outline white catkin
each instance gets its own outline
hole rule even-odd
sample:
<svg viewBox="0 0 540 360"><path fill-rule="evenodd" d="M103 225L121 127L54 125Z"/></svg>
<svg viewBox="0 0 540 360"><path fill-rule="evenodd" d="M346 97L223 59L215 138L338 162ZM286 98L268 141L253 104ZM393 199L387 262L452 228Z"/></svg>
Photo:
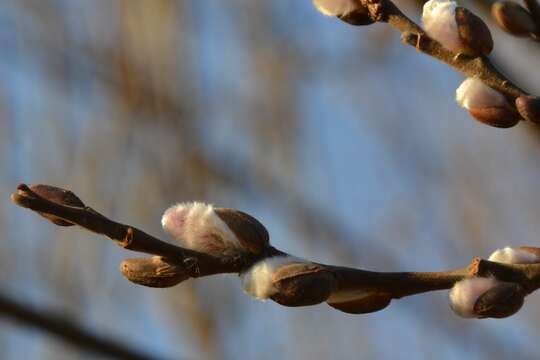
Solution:
<svg viewBox="0 0 540 360"><path fill-rule="evenodd" d="M503 107L507 105L507 101L503 95L485 84L481 80L474 78L467 78L458 88L456 91L456 100L459 105L469 110L477 108L496 107Z"/></svg>
<svg viewBox="0 0 540 360"><path fill-rule="evenodd" d="M424 29L429 36L440 43L447 49L453 52L459 52L462 46L455 17L455 12L457 5L455 1L439 0L430 0L424 4L422 18Z"/></svg>
<svg viewBox="0 0 540 360"><path fill-rule="evenodd" d="M353 11L357 8L357 1L353 0L313 0L313 4L318 11L325 15L330 16L336 16L345 15Z"/></svg>
<svg viewBox="0 0 540 360"><path fill-rule="evenodd" d="M498 249L492 253L488 259L490 261L512 264L526 264L535 263L539 260L537 256L531 253L524 250L508 247L504 247L506 248Z"/></svg>
<svg viewBox="0 0 540 360"><path fill-rule="evenodd" d="M240 275L243 289L248 294L258 299L267 299L276 293L277 291L273 284L273 275L280 267L295 263L310 263L306 261L292 256L277 256L275 257L266 258L256 263Z"/></svg>
<svg viewBox="0 0 540 360"><path fill-rule="evenodd" d="M487 278L471 278L462 280L456 283L450 291L449 294L449 298L450 306L455 313L460 316L466 318L473 318L477 316L474 313L474 306L478 298L489 289L497 285L497 280L492 277Z"/></svg>
<svg viewBox="0 0 540 360"><path fill-rule="evenodd" d="M233 256L247 251L242 245L234 233L220 217L216 214L212 205L196 202L182 203L173 206L166 210L163 215L161 220L164 230L175 238L183 247L215 256L220 257L226 257Z"/></svg>

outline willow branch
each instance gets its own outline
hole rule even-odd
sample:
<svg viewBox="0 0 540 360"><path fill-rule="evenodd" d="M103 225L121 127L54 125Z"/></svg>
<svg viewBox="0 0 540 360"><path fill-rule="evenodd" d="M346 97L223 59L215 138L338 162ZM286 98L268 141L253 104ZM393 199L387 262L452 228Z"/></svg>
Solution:
<svg viewBox="0 0 540 360"><path fill-rule="evenodd" d="M37 309L20 303L0 293L0 316L40 330L46 332L75 347L98 355L121 359L148 360L157 360L157 358L149 355L140 353L124 345L104 336L100 336L82 328L79 325L59 314L55 314L47 309Z"/></svg>
<svg viewBox="0 0 540 360"><path fill-rule="evenodd" d="M474 58L460 55L460 57L446 49L439 43L428 36L423 29L406 16L391 0L361 0L362 4L368 8L371 18L375 21L387 23L399 31L402 35L402 41L406 44L413 46L419 51L440 61L469 77L477 77L491 87L505 94L508 98L513 100L522 95L528 95L525 91L514 84L504 75L495 68L487 56L482 56Z"/></svg>
<svg viewBox="0 0 540 360"><path fill-rule="evenodd" d="M38 194L22 183L10 197L15 204L36 212L50 219L60 219L65 222L79 226L87 230L106 236L125 249L159 256L158 261L161 276L170 280L164 284L155 284L156 276L149 278L155 270L155 263L144 257L132 264L133 276L127 276L130 280L146 286L172 286L190 277L196 278L221 273L242 273L249 269L255 262L272 256L288 254L269 246L263 253L249 254L233 260L225 260L168 243L129 225L122 224L109 219L87 206L71 206L57 203ZM325 298L330 305L347 312L364 312L375 311L388 305L390 300L427 292L452 288L455 283L465 278L477 276L494 276L499 280L519 284L527 295L540 287L540 264L505 264L474 258L468 266L454 270L435 272L377 272L331 265L312 263L315 267L306 267L302 269L303 274L324 272L323 276L317 279L328 280L329 273L331 285ZM359 293L375 297L383 303L372 307L351 310L343 305L350 296L357 298ZM288 306L311 305L322 301L286 303L278 302ZM291 281L286 273L283 281Z"/></svg>

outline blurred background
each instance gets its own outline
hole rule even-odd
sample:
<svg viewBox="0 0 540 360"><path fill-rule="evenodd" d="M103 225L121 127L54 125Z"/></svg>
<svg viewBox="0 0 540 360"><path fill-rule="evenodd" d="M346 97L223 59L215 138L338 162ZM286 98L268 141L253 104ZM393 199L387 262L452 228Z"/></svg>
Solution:
<svg viewBox="0 0 540 360"><path fill-rule="evenodd" d="M200 200L240 209L257 217L268 228L274 247L311 260L383 271L433 271L465 266L473 256L487 256L499 246L537 245L540 231L540 131L527 123L504 131L476 123L453 99L462 75L400 43L398 33L382 24L356 28L318 14L309 1L272 0L151 0L3 0L0 4L0 224L0 292L25 304L57 311L95 333L125 342L130 347L167 359L295 359L356 358L375 359L539 358L540 296L531 295L521 312L509 319L473 321L456 317L448 308L446 291L401 299L381 312L357 317L339 312L325 305L293 309L255 300L242 293L238 277L232 275L204 278L164 290L141 287L126 281L118 271L120 259L136 256L99 237L76 228L58 228L8 199L18 183L46 183L72 189L88 204L104 214L166 239L160 227L161 212L176 201ZM486 11L489 1L466 2L489 24L495 38L494 63L526 90L540 94L540 46L527 40L516 39L495 28ZM92 359L97 358L35 330L0 319L0 359ZM398 0L397 4L414 19L419 20L422 1Z"/></svg>

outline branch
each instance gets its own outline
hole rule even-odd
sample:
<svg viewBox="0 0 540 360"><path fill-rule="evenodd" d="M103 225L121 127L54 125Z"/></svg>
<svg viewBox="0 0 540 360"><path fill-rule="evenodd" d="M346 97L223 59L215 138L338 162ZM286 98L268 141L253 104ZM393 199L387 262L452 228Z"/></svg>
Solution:
<svg viewBox="0 0 540 360"><path fill-rule="evenodd" d="M140 353L130 348L111 339L91 333L72 321L59 314L55 314L49 310L42 309L40 310L21 304L5 295L0 293L0 316L10 319L46 332L77 348L103 356L121 359L148 360L157 359L157 358L149 355Z"/></svg>
<svg viewBox="0 0 540 360"><path fill-rule="evenodd" d="M387 23L399 31L403 43L413 46L419 51L444 63L468 77L456 91L456 99L461 106L467 109L472 117L481 122L494 127L503 128L513 127L522 120L528 120L540 125L540 98L530 95L511 81L495 67L487 55L493 50L493 40L489 29L483 21L467 9L459 6L453 1L433 0L425 6L422 16L426 31L409 18L391 0L357 0L353 1L333 0L318 0L313 3L320 12L326 15L334 15L343 21L355 26L371 24L375 22ZM530 14L522 8L516 13L515 6L503 6L504 10L498 6L494 13L500 24L508 30L524 32L528 35L536 33L537 27L532 21ZM538 7L538 3L534 1L529 5ZM523 19L528 19L528 25L523 24Z"/></svg>
<svg viewBox="0 0 540 360"><path fill-rule="evenodd" d="M269 297L280 304L288 306L304 306L326 302L331 306L348 313L364 313L380 310L387 306L391 300L422 293L452 288L459 281L473 277L494 277L498 280L519 285L521 299L540 287L540 264L506 264L475 258L468 267L443 272L376 272L304 261L289 255L268 245L260 251L242 253L231 258L226 256L218 257L167 243L129 225L125 225L109 219L82 203L73 193L47 185L28 186L21 183L11 198L15 204L36 212L57 224L59 220L70 225L76 225L93 232L104 235L126 249L156 255L154 258L139 258L124 261L121 270L129 280L146 286L163 287L172 286L190 277L195 278L222 273L239 273L243 276L245 291L257 297ZM230 208L228 217L222 217L225 224L237 234L249 234L253 238L257 234L248 231L253 224L252 219L249 223L231 222ZM66 204L65 196L78 199L80 206ZM219 236L216 232L204 235L211 240ZM524 248L535 253L535 248ZM263 278L270 273L269 281ZM58 193L62 194L63 198L58 198ZM182 222L189 222L183 217ZM240 213L250 218L248 214Z"/></svg>
<svg viewBox="0 0 540 360"><path fill-rule="evenodd" d="M375 21L382 22L386 22L399 31L402 35L402 41L406 44L413 46L419 51L440 61L469 77L477 77L491 87L503 93L509 98L513 100L522 95L528 95L525 91L514 84L504 75L496 69L487 56L472 57L457 55L443 47L440 43L430 38L420 26L415 23L409 18L390 0L361 0L361 3L368 8L370 15Z"/></svg>

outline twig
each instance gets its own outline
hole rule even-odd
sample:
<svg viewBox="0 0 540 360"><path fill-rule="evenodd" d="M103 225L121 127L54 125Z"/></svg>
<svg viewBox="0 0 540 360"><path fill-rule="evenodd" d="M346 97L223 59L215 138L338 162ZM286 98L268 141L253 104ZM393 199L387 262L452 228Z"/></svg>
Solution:
<svg viewBox="0 0 540 360"><path fill-rule="evenodd" d="M222 273L241 273L247 270L254 262L271 256L288 255L272 247L258 255L248 255L235 261L224 261L214 257L167 243L143 232L131 226L118 223L109 219L88 207L76 207L55 203L33 192L28 186L21 184L11 196L13 202L18 205L40 213L55 217L108 237L128 250L153 254L166 258L169 263L173 263L181 267L189 277L199 277ZM510 281L521 285L526 293L531 293L540 287L540 264L529 264L525 265L503 264L475 258L468 267L454 270L438 272L378 272L321 264L315 264L331 275L335 286L331 287L328 303L334 307L333 300L354 293L375 294L383 297L387 305L390 300L421 293L452 288L456 282L468 277L493 275L502 281ZM314 303L301 304L310 305Z"/></svg>
<svg viewBox="0 0 540 360"><path fill-rule="evenodd" d="M159 358L146 354L140 353L132 349L125 345L108 338L94 334L87 330L80 327L79 325L59 314L55 314L47 309L37 309L20 303L3 294L0 293L0 316L37 328L46 332L77 348L100 355L120 359L147 360L156 360Z"/></svg>

